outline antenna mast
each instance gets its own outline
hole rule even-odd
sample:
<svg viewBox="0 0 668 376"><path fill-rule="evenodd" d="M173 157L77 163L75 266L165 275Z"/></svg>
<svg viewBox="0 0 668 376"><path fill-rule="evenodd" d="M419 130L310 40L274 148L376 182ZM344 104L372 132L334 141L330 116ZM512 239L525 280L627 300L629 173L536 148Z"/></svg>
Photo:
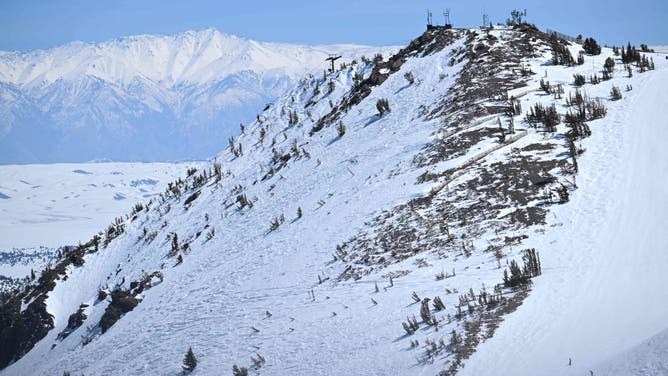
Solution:
<svg viewBox="0 0 668 376"><path fill-rule="evenodd" d="M432 27L433 23L432 22L432 14L430 10L427 10L427 26L428 28Z"/></svg>
<svg viewBox="0 0 668 376"><path fill-rule="evenodd" d="M448 7L444 13L443 13L445 20L445 29L451 29L452 27L452 25L450 21L450 10Z"/></svg>

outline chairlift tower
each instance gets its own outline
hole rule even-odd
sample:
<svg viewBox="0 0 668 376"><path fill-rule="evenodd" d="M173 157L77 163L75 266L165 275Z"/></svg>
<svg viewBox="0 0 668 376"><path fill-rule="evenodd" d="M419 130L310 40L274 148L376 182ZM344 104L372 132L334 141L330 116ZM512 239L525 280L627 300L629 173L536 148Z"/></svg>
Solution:
<svg viewBox="0 0 668 376"><path fill-rule="evenodd" d="M329 54L329 57L326 59L324 60L332 62L331 63L330 73L335 71L334 62L338 59L342 57L342 56L334 54Z"/></svg>

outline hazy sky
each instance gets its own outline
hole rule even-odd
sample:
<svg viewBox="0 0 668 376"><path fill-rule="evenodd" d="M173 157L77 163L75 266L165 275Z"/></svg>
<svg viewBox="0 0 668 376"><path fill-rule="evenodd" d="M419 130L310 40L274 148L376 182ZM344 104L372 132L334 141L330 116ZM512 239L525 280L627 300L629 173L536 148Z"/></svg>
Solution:
<svg viewBox="0 0 668 376"><path fill-rule="evenodd" d="M405 44L423 31L428 7L434 14L434 23L443 23L442 11L448 6L451 10L451 19L455 27L471 27L481 24L483 8L494 23L505 21L513 8L527 9L529 21L543 29L550 28L572 35L594 36L601 43L618 44L627 42L668 45L668 0L580 0L524 1L504 2L496 0L437 1L425 0L356 0L343 1L323 0L300 1L290 0L246 1L204 0L177 1L157 0L0 0L0 50L26 50L51 47L71 41L78 40L90 42L101 41L123 36L148 33L171 34L187 30L214 27L224 32L258 40L312 44L337 43L352 43L376 45Z"/></svg>

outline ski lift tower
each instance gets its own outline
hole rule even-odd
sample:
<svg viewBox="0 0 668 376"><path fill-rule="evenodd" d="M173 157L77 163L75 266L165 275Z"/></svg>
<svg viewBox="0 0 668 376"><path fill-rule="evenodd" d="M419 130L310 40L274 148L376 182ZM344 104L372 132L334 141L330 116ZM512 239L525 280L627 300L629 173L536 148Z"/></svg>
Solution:
<svg viewBox="0 0 668 376"><path fill-rule="evenodd" d="M324 60L332 62L331 63L330 73L335 71L334 63L336 60L341 58L342 56L334 54L329 54L329 57L326 59Z"/></svg>

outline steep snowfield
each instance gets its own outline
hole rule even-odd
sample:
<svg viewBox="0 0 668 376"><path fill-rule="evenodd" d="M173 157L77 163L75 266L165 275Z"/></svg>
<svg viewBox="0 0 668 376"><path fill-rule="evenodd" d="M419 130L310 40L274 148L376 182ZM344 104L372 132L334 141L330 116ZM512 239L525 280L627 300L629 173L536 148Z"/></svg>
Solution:
<svg viewBox="0 0 668 376"><path fill-rule="evenodd" d="M641 343L621 353L616 354L612 357L596 367L598 374L614 376L643 376L668 375L668 333L668 329L664 331Z"/></svg>
<svg viewBox="0 0 668 376"><path fill-rule="evenodd" d="M378 308L370 300L375 280L318 285L318 275L329 274L333 279L339 266L331 263L334 244L354 235L377 209L405 201L430 188L413 184L419 172L408 168L410 161L434 129L434 124L418 122L407 127L411 113L403 112L383 118L375 116L375 98L389 97L402 88L412 94L397 98L396 108L415 106L414 97L434 101L441 93L432 86L441 72L454 76L459 66L447 67L448 49L431 59L415 59L411 68L424 73L426 82L407 90L405 78L395 75L351 114L346 135L340 139L333 128L326 128L304 146L312 157L299 159L268 181L253 185L253 181L262 175L272 133L262 145L256 142L260 125L255 123L253 133L240 138L248 154L236 160L227 150L219 158L233 175L219 187L207 183L201 196L184 212L183 201L174 202L165 229L161 229L163 207L140 222L132 223L130 233L142 227L161 230L159 237L149 244L131 235L113 242L109 250L88 256L85 268L75 268L66 283L60 284L48 299L48 311L56 316L56 328L26 356L2 374L51 374L55 369L90 374L177 374L184 346L193 346L200 359L199 372L209 374L230 372L233 363L248 367L248 357L258 352L268 360L262 372L280 374L327 374L331 372L382 374L414 364L414 354L405 350L406 343L397 341L402 332L400 322L387 326L388 301L408 300L414 284L435 285L432 270L425 270L377 297ZM81 348L85 327L99 321L106 303L93 304L99 288L137 279L145 272L161 269L164 264L165 281L147 292L142 303L93 343ZM312 96L310 82L283 97L265 116L272 122L281 118L281 108L295 108L309 125L303 104ZM83 301L91 305L90 321L50 351L57 335L67 324L67 318ZM304 124L289 126L284 122L273 125L278 148L288 151L294 138L305 139L310 127ZM174 258L164 259L171 243L164 235L176 232L181 239L191 240L192 252L176 267ZM350 89L355 71L368 75L369 69L359 66L335 75L336 89L330 96L324 84L320 96L336 98ZM253 208L240 211L230 207L236 194L228 192L237 181L245 185L245 193L254 203ZM276 232L269 232L271 219L283 213L287 221ZM366 360L376 358L379 351L391 351L395 356L369 366ZM217 234L209 241L205 240L206 213ZM318 114L330 110L326 99L309 110ZM398 167L402 174L390 180L388 174ZM438 84L446 89L455 78L448 78ZM304 217L296 219L297 208L302 207ZM116 273L117 265L122 265L121 274ZM380 287L387 283L378 277ZM308 295L314 289L315 301ZM292 97L299 98L293 106Z"/></svg>
<svg viewBox="0 0 668 376"><path fill-rule="evenodd" d="M127 213L135 203L154 197L164 190L168 182L184 175L188 168L203 166L203 161L176 164L164 163L107 163L28 165L0 165L0 226L3 230L0 239L0 249L47 246L54 248L65 245L74 245L89 240L91 235L106 226L116 217Z"/></svg>
<svg viewBox="0 0 668 376"><path fill-rule="evenodd" d="M666 163L661 148L665 128L656 115L667 99L659 92L668 72L668 64L657 60L657 70L626 77L620 63L612 80L585 86L586 94L608 107L608 117L587 121L593 134L589 139L571 135L563 122L550 132L522 121L533 103L553 104L561 115L568 111L564 97L574 91L572 73L598 74L610 49L576 67L553 66L545 36L529 28L486 30L437 30L423 34L392 60L352 64L328 76L307 76L259 116L208 168L203 167L100 233L100 243L92 242L62 257L63 272L52 290L39 280L31 282L35 293L14 305L30 314L42 297L55 326L26 355L0 372L4 375L82 373L89 375L179 375L182 356L191 345L200 362L194 374L229 374L233 365L260 367L250 373L283 375L344 374L437 374L458 368L456 355L464 362L463 374L565 374L583 371L665 329L657 318L666 316L665 297L657 289L666 282L661 274L665 199L666 179L657 182ZM534 279L532 290L502 286L504 269L531 247L539 250L544 273ZM100 289L132 294L142 301L102 334L101 317L118 309L109 296L98 299ZM508 87L524 109L514 116L514 133L506 130L505 110L516 105L502 92ZM64 339L57 338L79 308L88 317ZM542 92L538 81L544 77L566 89L563 97ZM634 87L619 101L608 100L611 87L630 84ZM567 138L586 150L574 168L577 152L570 153ZM418 328L409 334L404 320L420 316ZM379 99L388 99L391 111L378 115ZM423 298L442 298L445 309L437 309ZM433 318L431 325L419 314L421 304ZM657 166L656 172L634 165Z"/></svg>
<svg viewBox="0 0 668 376"><path fill-rule="evenodd" d="M666 268L668 261L666 234L668 227L668 151L662 143L668 136L668 119L663 114L668 105L666 86L668 82L668 64L659 56L656 60L658 71L650 75L638 75L627 81L634 86L622 101L609 103L610 116L592 130L594 135L582 142L587 151L580 160L579 189L574 193L571 203L557 209L544 236L534 240L544 250L541 254L546 272L535 281L533 290L520 309L506 320L493 339L480 347L461 375L481 375L493 369L495 374L532 375L583 375L593 370L595 375L662 375L668 368L664 334L652 340L649 346L637 346L631 355L620 354L668 327L668 297ZM609 358L616 358L621 357L607 366L599 364ZM567 366L570 357L573 365Z"/></svg>
<svg viewBox="0 0 668 376"><path fill-rule="evenodd" d="M0 163L82 162L104 158L120 161L158 161L208 158L224 147L228 136L237 134L240 122L249 123L262 109L295 84L298 78L309 72L321 72L328 68L327 54L343 55L337 64L362 55L372 56L377 52L386 52L393 49L346 45L309 46L256 42L209 29L168 36L156 35L138 35L95 44L75 42L51 49L26 52L0 52L0 157ZM121 152L117 146L121 143L126 146Z"/></svg>

